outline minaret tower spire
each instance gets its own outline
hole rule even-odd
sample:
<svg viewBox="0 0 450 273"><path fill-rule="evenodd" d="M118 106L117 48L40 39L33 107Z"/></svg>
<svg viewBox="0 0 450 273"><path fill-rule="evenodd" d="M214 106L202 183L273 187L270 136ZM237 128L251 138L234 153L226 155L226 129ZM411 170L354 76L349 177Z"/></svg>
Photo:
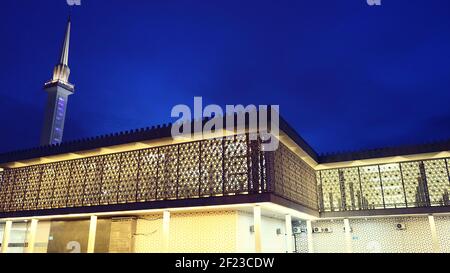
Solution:
<svg viewBox="0 0 450 273"><path fill-rule="evenodd" d="M68 97L74 93L74 85L69 82L70 70L68 65L69 61L69 51L71 28L71 18L69 16L59 62L55 67L53 71L53 75L52 79L44 85L44 89L48 94L47 105L46 105L44 125L41 136L41 145L48 145L57 144L62 142Z"/></svg>

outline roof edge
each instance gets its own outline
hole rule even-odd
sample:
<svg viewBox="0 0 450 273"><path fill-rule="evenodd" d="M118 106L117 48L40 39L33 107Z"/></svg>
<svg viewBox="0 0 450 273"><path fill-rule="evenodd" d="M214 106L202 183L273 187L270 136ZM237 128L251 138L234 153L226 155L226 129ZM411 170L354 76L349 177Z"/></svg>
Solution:
<svg viewBox="0 0 450 273"><path fill-rule="evenodd" d="M41 157L52 156L62 154L71 153L79 151L84 151L136 142L146 141L172 137L171 133L172 123L149 127L103 135L64 142L57 144L37 147L29 149L19 150L4 153L0 153L0 164L29 160ZM280 115L279 125L280 130L287 134L295 143L317 162L318 158L318 154L313 149ZM204 126L211 118L191 120L192 129L197 122L202 122ZM246 115L246 125L248 126L249 119ZM223 118L225 123L228 116L226 114ZM237 122L235 113L235 129ZM270 122L271 116L268 117Z"/></svg>
<svg viewBox="0 0 450 273"><path fill-rule="evenodd" d="M363 150L358 151L333 153L321 154L319 157L319 164L330 163L345 162L347 161L362 160L378 158L419 154L438 152L445 151L450 151L450 139L445 140L439 140L431 142L421 144L396 146Z"/></svg>
<svg viewBox="0 0 450 273"><path fill-rule="evenodd" d="M36 147L30 149L18 150L4 153L0 153L0 164L34 159L36 158L96 149L106 147L121 145L129 143L153 140L171 137L172 123L125 131L70 141L68 141L53 145ZM378 158L407 155L428 153L444 151L450 151L450 139L437 141L416 145L407 145L403 146L379 148L348 152L328 153L319 155L289 124L282 116L279 116L279 129L289 137L314 160L319 164L332 163ZM202 120L191 120L191 127L197 122L201 122L204 124L212 118L205 118ZM227 116L223 116L225 123ZM248 118L246 118L246 125L248 125Z"/></svg>

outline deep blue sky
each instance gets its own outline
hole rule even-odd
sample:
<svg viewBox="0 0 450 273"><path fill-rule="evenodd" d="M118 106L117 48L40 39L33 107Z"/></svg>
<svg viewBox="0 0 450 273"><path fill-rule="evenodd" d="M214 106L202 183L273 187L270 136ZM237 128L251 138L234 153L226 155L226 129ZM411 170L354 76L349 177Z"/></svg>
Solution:
<svg viewBox="0 0 450 273"><path fill-rule="evenodd" d="M193 104L193 96L203 96L206 103L227 104L280 104L281 115L319 152L369 148L403 144L422 143L429 140L450 138L450 0L383 0L381 7L369 7L364 0L308 0L276 1L256 0L82 0L82 6L74 9L70 58L71 80L76 85L77 93L70 98L66 123L65 140L74 139L169 122L171 108L177 104ZM68 11L65 0L2 0L0 5L0 152L38 146L46 95L41 86L50 76L59 54Z"/></svg>

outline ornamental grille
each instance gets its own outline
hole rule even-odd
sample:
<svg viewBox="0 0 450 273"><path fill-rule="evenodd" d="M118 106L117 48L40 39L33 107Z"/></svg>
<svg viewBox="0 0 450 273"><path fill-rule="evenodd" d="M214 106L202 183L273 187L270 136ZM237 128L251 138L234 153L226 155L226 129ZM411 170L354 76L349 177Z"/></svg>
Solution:
<svg viewBox="0 0 450 273"><path fill-rule="evenodd" d="M4 170L0 175L0 212L9 212L119 204L190 198L269 192L271 188L268 184L266 168L269 157L261 149L261 141L250 141L247 134L227 137L133 151L85 158ZM285 184L290 187L295 185Z"/></svg>
<svg viewBox="0 0 450 273"><path fill-rule="evenodd" d="M140 158L138 171L137 194L137 202L151 201L156 200L156 190L158 178L158 165L159 155L157 147L156 149L142 150L139 157Z"/></svg>
<svg viewBox="0 0 450 273"><path fill-rule="evenodd" d="M200 160L200 143L197 142L193 143L188 143L180 146L178 151L179 155L178 183L177 194L180 199L187 198L194 196L199 196L200 183L200 172L199 168Z"/></svg>
<svg viewBox="0 0 450 273"><path fill-rule="evenodd" d="M200 196L209 196L214 195L214 192L218 194L223 192L222 184L221 184L223 177L222 178L223 162L223 146L222 139L213 139L202 142L201 156L203 163L200 169L201 178L202 184L199 192Z"/></svg>
<svg viewBox="0 0 450 273"><path fill-rule="evenodd" d="M128 152L122 154L121 161L120 180L118 188L118 203L126 203L135 201L137 197L137 183L139 164L139 159L140 153Z"/></svg>
<svg viewBox="0 0 450 273"><path fill-rule="evenodd" d="M274 152L274 169L268 168L275 174L272 174L274 178L274 192L279 195L287 199L301 204L311 209L318 210L318 204L316 180L316 175L315 171L286 146L284 144L280 143L278 150Z"/></svg>
<svg viewBox="0 0 450 273"><path fill-rule="evenodd" d="M41 171L40 167L36 166L31 166L29 169L27 177L28 177L27 190L26 188L25 196L24 205L23 209L31 210L35 210L37 206L37 204L39 193L40 187Z"/></svg>
<svg viewBox="0 0 450 273"><path fill-rule="evenodd" d="M450 188L450 178L449 159L434 159L432 160L416 161L336 169L318 171L318 178L319 206L321 211L336 211L415 207L440 206L450 206L449 196Z"/></svg>

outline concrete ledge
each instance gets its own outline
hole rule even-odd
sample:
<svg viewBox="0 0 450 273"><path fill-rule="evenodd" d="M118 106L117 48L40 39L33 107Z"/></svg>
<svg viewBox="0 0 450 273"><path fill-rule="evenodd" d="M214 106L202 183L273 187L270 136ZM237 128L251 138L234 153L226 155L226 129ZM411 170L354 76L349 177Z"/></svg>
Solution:
<svg viewBox="0 0 450 273"><path fill-rule="evenodd" d="M270 197L270 202L299 211L310 215L315 217L319 217L320 215L318 211L307 207L297 203L284 198L275 194L271 194Z"/></svg>
<svg viewBox="0 0 450 273"><path fill-rule="evenodd" d="M170 208L193 207L239 204L252 203L270 202L271 193L264 193L260 194L248 194L224 196L209 197L190 199L166 200L122 204L104 205L80 207L63 208L40 210L9 212L0 213L0 219L12 218L33 217L58 215L62 215L94 213L117 212L145 210Z"/></svg>
<svg viewBox="0 0 450 273"><path fill-rule="evenodd" d="M104 205L80 207L64 208L10 212L6 212L0 213L0 219L17 218L27 218L47 216L65 216L73 214L86 214L123 212L159 209L164 209L190 207L202 207L226 205L232 205L270 202L279 205L308 214L315 217L319 217L319 211L307 207L279 196L272 193L263 193L259 194L248 194L210 197L172 200L164 200L132 203L122 204Z"/></svg>
<svg viewBox="0 0 450 273"><path fill-rule="evenodd" d="M425 215L437 213L450 213L450 206L440 206L438 207L430 207L408 208L396 208L384 209L368 210L350 211L328 212L324 212L320 213L320 218L334 218L357 217L385 216L420 215Z"/></svg>

